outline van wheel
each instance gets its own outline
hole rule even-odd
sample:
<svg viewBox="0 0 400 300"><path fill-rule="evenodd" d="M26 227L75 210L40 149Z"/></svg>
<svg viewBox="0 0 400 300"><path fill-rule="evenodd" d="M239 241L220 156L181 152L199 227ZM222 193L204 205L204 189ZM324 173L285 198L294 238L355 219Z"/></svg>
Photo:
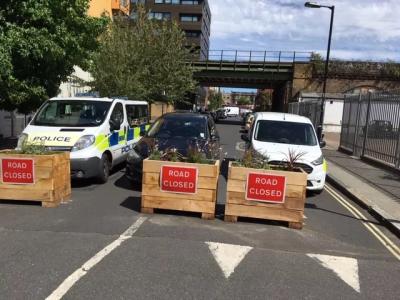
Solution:
<svg viewBox="0 0 400 300"><path fill-rule="evenodd" d="M102 184L107 182L109 177L111 167L111 163L107 155L105 154L103 154L100 161L100 167L98 179L101 184L102 182Z"/></svg>

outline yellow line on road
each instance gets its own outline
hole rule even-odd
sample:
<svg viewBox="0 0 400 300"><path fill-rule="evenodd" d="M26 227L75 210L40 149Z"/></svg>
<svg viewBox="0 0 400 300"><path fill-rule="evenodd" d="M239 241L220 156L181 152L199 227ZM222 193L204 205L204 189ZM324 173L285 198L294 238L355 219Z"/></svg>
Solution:
<svg viewBox="0 0 400 300"><path fill-rule="evenodd" d="M383 245L389 251L400 261L400 248L391 241L376 225L369 223L368 219L355 207L349 202L336 192L334 189L327 185L325 185L325 188L328 193L343 206L356 217L362 219L362 223Z"/></svg>

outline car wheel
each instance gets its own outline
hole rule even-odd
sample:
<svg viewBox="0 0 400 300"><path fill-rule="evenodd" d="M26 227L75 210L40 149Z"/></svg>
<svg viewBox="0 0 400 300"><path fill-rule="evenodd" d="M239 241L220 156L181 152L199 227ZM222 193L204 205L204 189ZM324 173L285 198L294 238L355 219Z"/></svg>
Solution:
<svg viewBox="0 0 400 300"><path fill-rule="evenodd" d="M99 182L103 184L107 182L109 177L111 167L111 163L109 159L107 154L103 154L100 161L100 167L99 165L100 171L99 169L99 174L98 178Z"/></svg>

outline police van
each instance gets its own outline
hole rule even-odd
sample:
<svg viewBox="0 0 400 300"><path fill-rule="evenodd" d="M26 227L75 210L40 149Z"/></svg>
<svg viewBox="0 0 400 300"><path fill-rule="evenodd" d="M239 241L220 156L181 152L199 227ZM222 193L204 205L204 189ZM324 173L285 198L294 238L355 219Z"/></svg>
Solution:
<svg viewBox="0 0 400 300"><path fill-rule="evenodd" d="M71 178L97 178L103 183L107 181L112 167L126 160L128 152L149 127L148 102L107 98L75 97L76 98L52 98L43 104L20 136L17 147L21 148L24 143L44 145L47 151L69 151L71 160Z"/></svg>

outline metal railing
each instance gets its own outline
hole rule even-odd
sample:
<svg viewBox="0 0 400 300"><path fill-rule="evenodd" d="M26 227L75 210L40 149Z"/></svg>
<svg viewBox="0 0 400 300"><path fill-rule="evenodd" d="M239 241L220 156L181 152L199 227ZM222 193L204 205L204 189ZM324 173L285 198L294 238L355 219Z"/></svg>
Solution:
<svg viewBox="0 0 400 300"><path fill-rule="evenodd" d="M190 62L193 68L203 70L227 70L253 72L270 72L275 73L292 72L294 62L309 62L311 58L311 52L305 52L273 51L253 51L231 50L210 50L205 57L193 56L193 58Z"/></svg>
<svg viewBox="0 0 400 300"><path fill-rule="evenodd" d="M290 63L297 62L309 62L311 59L311 52L282 51L269 51L235 50L209 50L207 57L205 59L209 61L243 62L261 63L274 62L286 62Z"/></svg>
<svg viewBox="0 0 400 300"><path fill-rule="evenodd" d="M370 93L366 95L350 96L345 97L344 103L341 134L340 141L340 147L356 156L363 157L386 163L398 169L400 168L400 95L388 94L376 94Z"/></svg>

